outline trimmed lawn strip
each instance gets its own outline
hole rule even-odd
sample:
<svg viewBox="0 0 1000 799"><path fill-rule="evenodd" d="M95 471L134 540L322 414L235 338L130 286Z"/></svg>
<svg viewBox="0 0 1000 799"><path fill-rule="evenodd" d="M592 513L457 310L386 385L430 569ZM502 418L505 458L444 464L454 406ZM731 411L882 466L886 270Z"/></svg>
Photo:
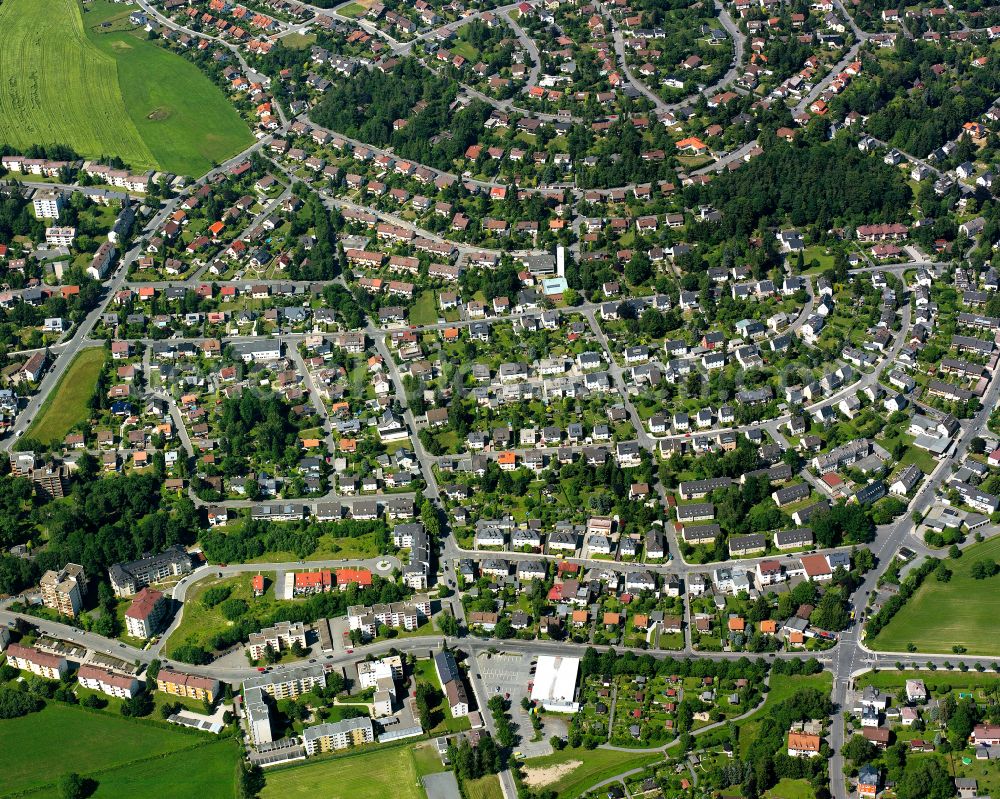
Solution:
<svg viewBox="0 0 1000 799"><path fill-rule="evenodd" d="M25 438L34 438L43 443L61 443L75 425L86 420L89 414L88 402L93 394L101 371L105 363L106 353L102 346L81 350L44 402L40 412L25 433Z"/></svg>

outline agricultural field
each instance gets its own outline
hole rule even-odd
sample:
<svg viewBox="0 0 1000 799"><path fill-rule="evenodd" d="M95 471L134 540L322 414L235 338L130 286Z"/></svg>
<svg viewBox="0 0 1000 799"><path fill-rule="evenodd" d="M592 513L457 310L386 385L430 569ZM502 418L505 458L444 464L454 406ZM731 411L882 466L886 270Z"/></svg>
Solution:
<svg viewBox="0 0 1000 799"><path fill-rule="evenodd" d="M1000 655L1000 643L994 634L996 619L1000 613L1000 592L996 591L998 576L976 581L969 573L975 561L983 559L1000 559L1000 539L992 539L967 548L960 559L947 561L953 575L949 582L943 583L930 574L920 587L878 635L866 641L866 645L875 650L905 652L911 642L920 652L937 653L952 653L955 646L962 647L972 655Z"/></svg>
<svg viewBox="0 0 1000 799"><path fill-rule="evenodd" d="M221 90L192 63L146 39L144 30L102 32L99 20L91 20L91 15L101 14L105 21L126 18L131 9L103 0L94 0L85 19L91 41L102 51L116 60L120 87L127 112L160 167L169 171L194 176L200 175L251 144L253 139L247 127Z"/></svg>
<svg viewBox="0 0 1000 799"><path fill-rule="evenodd" d="M394 748L377 748L268 772L266 776L266 784L260 799L294 799L298 797L350 797L354 799L383 799L390 796L399 799L422 799L423 795L412 747L403 746Z"/></svg>
<svg viewBox="0 0 1000 799"><path fill-rule="evenodd" d="M0 796L36 791L32 796L52 796L51 783L72 770L102 778L98 773L107 771L106 779L109 787L115 784L112 772L125 764L155 763L156 768L150 768L146 778L149 785L162 773L158 770L169 761L177 761L172 771L179 776L185 772L191 757L200 751L209 749L204 738L154 724L136 723L106 713L92 712L51 701L42 711L15 719L0 721L0 740L17 741L19 745L0 747L0 769L4 775ZM225 754L228 779L222 792L212 792L207 780L201 793L174 794L178 796L226 797L233 796L233 778L236 760L233 749ZM121 779L131 779L133 766L121 772ZM121 795L101 792L102 796ZM24 752L30 752L32 756L25 759Z"/></svg>
<svg viewBox="0 0 1000 799"><path fill-rule="evenodd" d="M112 20L127 17L132 9L101 0L94 0L83 14L77 0L53 0L45 5L27 0L6 0L0 7L0 30L5 31L5 46L0 54L0 142L23 148L33 144L65 144L88 158L113 153L135 169L161 168L184 174L202 174L215 161L230 156L251 142L251 134L223 94L192 64L145 39L145 32L124 30Z"/></svg>
<svg viewBox="0 0 1000 799"><path fill-rule="evenodd" d="M120 799L124 797L155 796L164 784L170 785L170 796L174 799L232 799L236 794L236 767L240 754L236 743L231 740L220 740L189 749L128 764L89 776L97 782L97 788L91 796L95 799ZM40 799L51 796L52 787L48 787L22 795L27 799Z"/></svg>
<svg viewBox="0 0 1000 799"><path fill-rule="evenodd" d="M16 147L26 147L33 144L66 144L86 155L99 155L112 149L124 160L136 166L154 167L155 158L127 113L119 82L117 62L99 50L87 37L77 0L57 0L44 4L26 0L6 0L0 7L0 30L4 31L5 45L0 53L0 141Z"/></svg>
<svg viewBox="0 0 1000 799"><path fill-rule="evenodd" d="M35 439L43 443L61 443L74 426L88 419L88 405L106 358L105 348L87 348L79 353L47 398L39 414L25 433L26 439Z"/></svg>

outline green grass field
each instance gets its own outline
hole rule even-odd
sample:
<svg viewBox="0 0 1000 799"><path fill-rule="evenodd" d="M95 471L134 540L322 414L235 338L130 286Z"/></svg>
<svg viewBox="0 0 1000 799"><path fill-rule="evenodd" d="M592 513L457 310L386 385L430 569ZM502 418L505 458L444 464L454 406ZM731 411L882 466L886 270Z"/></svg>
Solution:
<svg viewBox="0 0 1000 799"><path fill-rule="evenodd" d="M266 784L260 799L293 799L297 797L341 799L423 799L424 794L419 781L411 747L403 746L392 748L378 748L353 754L337 756L266 773Z"/></svg>
<svg viewBox="0 0 1000 799"><path fill-rule="evenodd" d="M662 754L633 754L604 749L595 749L591 750L567 748L553 754L524 761L525 768L529 775L532 770L543 770L549 767L575 763L579 764L555 781L542 787L556 791L559 799L575 799L587 790L590 786L628 770L645 766L664 759Z"/></svg>
<svg viewBox="0 0 1000 799"><path fill-rule="evenodd" d="M0 740L7 742L0 749L0 796L40 789L39 796L52 795L52 790L43 788L72 770L90 775L137 761L155 760L157 764L164 764L163 756L187 749L173 758L178 762L173 771L181 775L186 769L185 763L204 747L205 739L163 727L131 722L109 714L91 712L51 701L41 712L15 719L0 721ZM235 761L231 749L227 759L227 793L200 793L196 796L232 796ZM115 793L119 797L154 796L154 792ZM129 779L130 769L124 769L120 779L122 784Z"/></svg>
<svg viewBox="0 0 1000 799"><path fill-rule="evenodd" d="M78 770L98 781L97 789L91 796L95 799L143 799L164 794L164 786L169 786L170 799L232 799L235 795L236 765L241 755L237 745L232 739L211 742L192 748L126 765L91 775L82 764ZM53 795L51 786L24 794L24 799L42 799Z"/></svg>
<svg viewBox="0 0 1000 799"><path fill-rule="evenodd" d="M43 405L39 414L25 433L26 438L33 438L44 443L61 443L73 427L88 418L88 402L94 391L98 377L105 363L106 353L103 347L83 349L75 358Z"/></svg>
<svg viewBox="0 0 1000 799"><path fill-rule="evenodd" d="M938 653L951 653L953 646L963 646L970 654L987 655L1000 655L1000 641L994 635L996 620L1000 613L1000 576L976 581L969 574L974 561L985 558L1000 559L1000 539L993 539L968 548L958 561L947 561L954 574L948 583L939 582L933 575L927 577L918 590L880 633L864 643L874 650L906 652L908 644L913 643L919 652Z"/></svg>
<svg viewBox="0 0 1000 799"><path fill-rule="evenodd" d="M433 291L428 290L421 293L417 298L414 304L410 309L409 318L410 323L414 325L423 325L436 324L438 317L435 295Z"/></svg>
<svg viewBox="0 0 1000 799"><path fill-rule="evenodd" d="M367 11L366 7L356 2L352 2L337 9L338 13L342 16L354 19L363 16Z"/></svg>
<svg viewBox="0 0 1000 799"><path fill-rule="evenodd" d="M84 15L77 0L53 0L45 4L30 0L5 0L0 6L0 30L4 31L5 45L0 52L0 142L21 148L33 144L67 144L86 157L115 154L134 168L160 168L184 174L199 175L253 141L248 129L221 91L191 63L145 39L145 32L121 30L120 17L127 17L131 9L102 0L93 1ZM109 21L107 33L99 26Z"/></svg>
<svg viewBox="0 0 1000 799"><path fill-rule="evenodd" d="M315 44L317 37L315 34L298 34L294 33L286 36L282 37L281 41L284 46L290 49L298 50L302 50Z"/></svg>
<svg viewBox="0 0 1000 799"><path fill-rule="evenodd" d="M193 749L177 752L97 776L99 787L93 795L95 799L139 799L163 794L164 786L168 786L171 799L232 799L235 794L236 766L241 754L237 743L231 739L207 742Z"/></svg>
<svg viewBox="0 0 1000 799"><path fill-rule="evenodd" d="M477 780L466 781L463 786L466 796L470 799L503 799L503 794L499 779L496 775L490 775Z"/></svg>
<svg viewBox="0 0 1000 799"><path fill-rule="evenodd" d="M219 579L214 574L199 581L189 589L183 606L181 622L165 643L165 651L170 652L182 644L191 644L210 649L209 641L215 634L223 631L233 624L222 615L220 603L209 609L202 604L202 598L208 589L214 587L227 587L231 589L229 597L246 601L251 610L260 609L272 609L276 601L274 595L274 572L265 572L265 594L261 597L254 597L251 585L252 575L248 574Z"/></svg>
<svg viewBox="0 0 1000 799"><path fill-rule="evenodd" d="M118 79L117 63L88 41L77 0L53 0L44 4L29 0L5 0L0 6L0 30L4 31L4 46L0 52L0 141L21 147L36 144L63 143L91 157L112 150L126 161L139 166L152 166L156 161L126 111Z"/></svg>
<svg viewBox="0 0 1000 799"><path fill-rule="evenodd" d="M765 795L766 799L814 799L815 793L811 785L805 779L796 779L782 778L776 786L768 791Z"/></svg>

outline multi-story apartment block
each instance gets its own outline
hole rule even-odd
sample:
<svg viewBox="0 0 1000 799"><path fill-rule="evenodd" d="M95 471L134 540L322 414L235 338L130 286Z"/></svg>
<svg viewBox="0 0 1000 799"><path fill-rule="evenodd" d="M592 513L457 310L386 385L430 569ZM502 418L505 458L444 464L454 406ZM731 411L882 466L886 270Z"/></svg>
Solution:
<svg viewBox="0 0 1000 799"><path fill-rule="evenodd" d="M163 593L145 586L135 597L124 615L128 634L136 638L146 639L151 637L159 631L168 613L169 601Z"/></svg>
<svg viewBox="0 0 1000 799"><path fill-rule="evenodd" d="M359 687L364 688L377 687L379 679L388 679L394 681L403 680L403 666L400 656L396 655L372 661L363 661L358 664Z"/></svg>
<svg viewBox="0 0 1000 799"><path fill-rule="evenodd" d="M68 563L59 571L51 570L47 571L40 580L40 586L43 605L71 618L76 617L82 608L85 592L86 580L83 566L76 564Z"/></svg>
<svg viewBox="0 0 1000 799"><path fill-rule="evenodd" d="M177 576L190 572L193 566L192 558L181 545L175 545L156 555L148 556L131 562L115 564L110 567L109 574L111 584L116 596L131 596L145 586L172 576Z"/></svg>
<svg viewBox="0 0 1000 799"><path fill-rule="evenodd" d="M284 649L290 649L296 642L304 648L306 644L306 626L302 623L279 622L279 623L258 633L254 633L249 636L248 649L252 658L257 661L262 658L268 645L277 653Z"/></svg>
<svg viewBox="0 0 1000 799"><path fill-rule="evenodd" d="M141 684L135 677L116 674L106 669L85 664L80 667L77 675L80 685L91 690L97 690L110 696L126 699L131 699L138 693Z"/></svg>
<svg viewBox="0 0 1000 799"><path fill-rule="evenodd" d="M452 717L458 717L469 715L469 704L463 681L456 662L451 652L444 651L436 654L434 658L435 667L439 681L443 689Z"/></svg>
<svg viewBox="0 0 1000 799"><path fill-rule="evenodd" d="M374 727L370 717L360 717L332 723L325 723L306 728L303 732L303 742L307 756L312 756L320 753L334 751L374 742Z"/></svg>
<svg viewBox="0 0 1000 799"><path fill-rule="evenodd" d="M52 189L40 189L33 195L33 204L35 216L40 219L58 219L64 203L64 198L62 192Z"/></svg>
<svg viewBox="0 0 1000 799"><path fill-rule="evenodd" d="M358 630L370 637L375 637L379 625L413 631L430 616L430 602L425 598L415 597L409 602L405 602L367 606L352 606L348 608L348 622L351 630Z"/></svg>
<svg viewBox="0 0 1000 799"><path fill-rule="evenodd" d="M157 675L157 689L164 693L176 696L214 703L220 693L220 684L218 680L183 673L167 669L161 669Z"/></svg>
<svg viewBox="0 0 1000 799"><path fill-rule="evenodd" d="M270 706L265 695L276 700L285 699L293 699L317 686L325 685L325 671L321 665L308 665L288 669L276 674L262 674L243 681L243 690L245 719L248 734L255 745L270 743L273 739L270 721Z"/></svg>
<svg viewBox="0 0 1000 799"><path fill-rule="evenodd" d="M36 648L19 644L10 644L7 649L7 660L17 668L48 679L57 680L63 679L67 675L69 668L67 660L63 657L43 652Z"/></svg>

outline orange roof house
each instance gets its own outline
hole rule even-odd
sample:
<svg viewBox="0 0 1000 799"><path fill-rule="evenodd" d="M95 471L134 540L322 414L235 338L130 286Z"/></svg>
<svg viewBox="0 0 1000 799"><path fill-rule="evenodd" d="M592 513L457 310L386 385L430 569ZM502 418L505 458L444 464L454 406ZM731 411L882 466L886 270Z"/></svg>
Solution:
<svg viewBox="0 0 1000 799"><path fill-rule="evenodd" d="M809 756L818 755L820 748L821 740L818 735L791 731L788 735L788 752L789 756Z"/></svg>
<svg viewBox="0 0 1000 799"><path fill-rule="evenodd" d="M680 140L676 143L676 148L679 150L686 151L698 154L704 152L708 149L706 144L696 137L691 136Z"/></svg>
<svg viewBox="0 0 1000 799"><path fill-rule="evenodd" d="M358 569L345 568L336 570L336 583L343 591L352 583L361 586L370 586L372 583L372 573L366 569Z"/></svg>

